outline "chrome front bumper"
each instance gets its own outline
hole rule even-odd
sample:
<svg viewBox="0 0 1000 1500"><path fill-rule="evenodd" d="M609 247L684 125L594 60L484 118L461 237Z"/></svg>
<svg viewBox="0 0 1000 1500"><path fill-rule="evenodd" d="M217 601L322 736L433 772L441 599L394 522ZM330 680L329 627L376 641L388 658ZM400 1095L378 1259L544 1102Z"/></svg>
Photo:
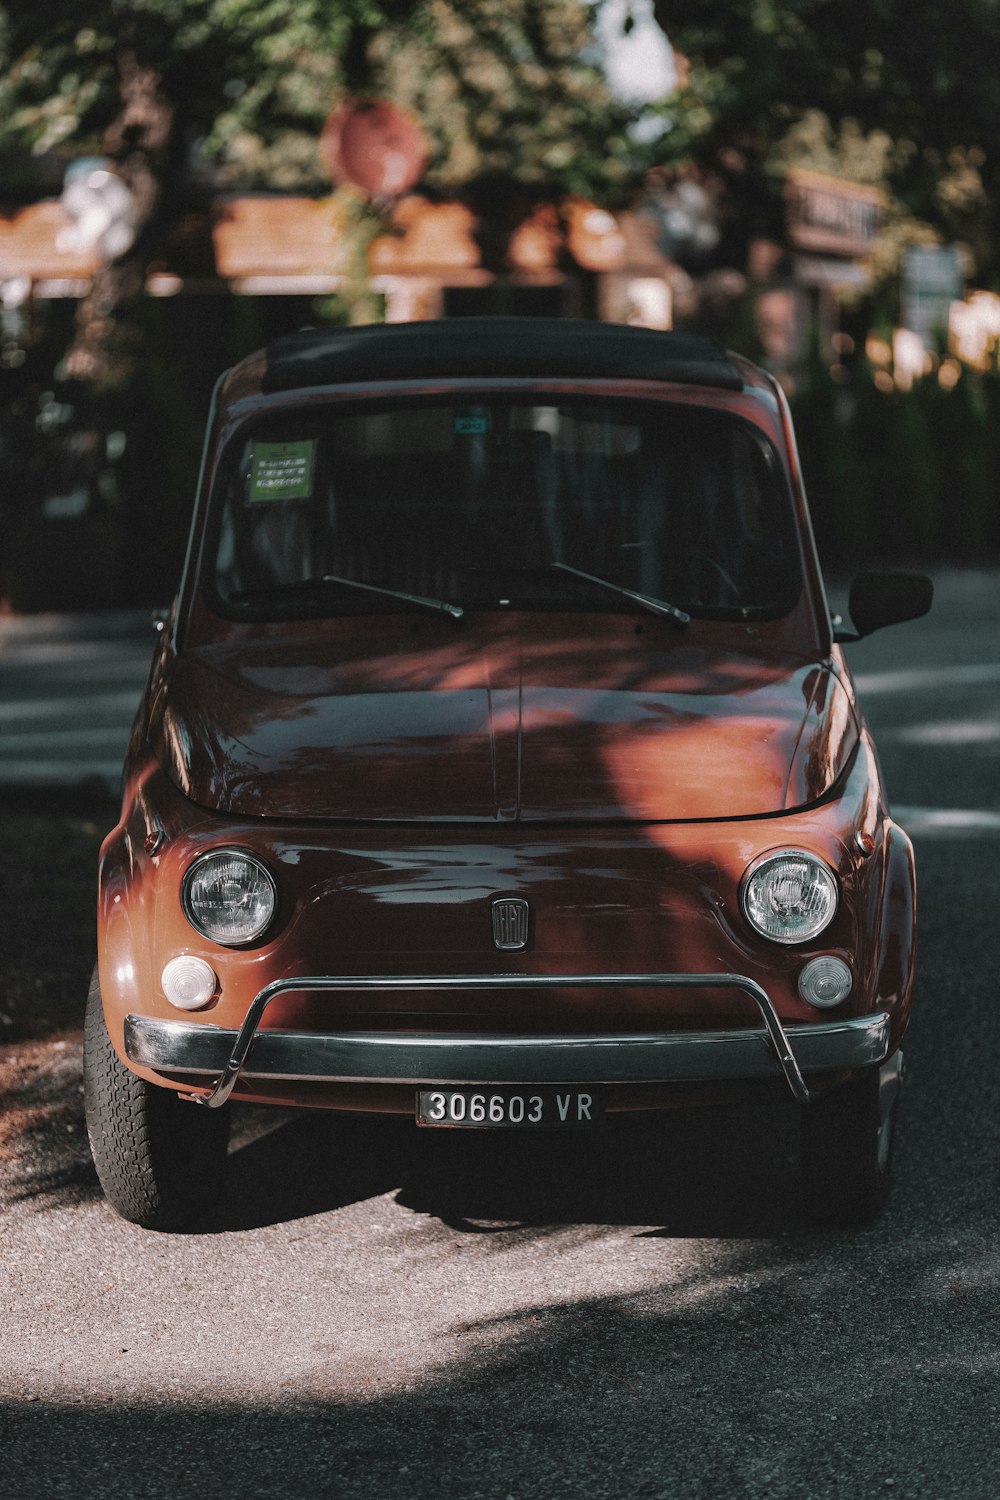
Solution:
<svg viewBox="0 0 1000 1500"><path fill-rule="evenodd" d="M288 1081L410 1083L425 1085L661 1082L754 1079L781 1074L800 1104L812 1100L802 1073L854 1069L879 1065L888 1056L891 1023L887 1013L785 1027L767 993L749 977L731 974L644 974L632 975L344 977L314 976L276 981L257 995L239 1031L207 1024L128 1015L125 1022L125 1050L130 1062L166 1074L207 1075L216 1079L210 1093L191 1096L211 1108L226 1102L238 1078ZM352 992L368 990L541 990L553 988L736 988L756 1003L763 1025L747 1029L666 1033L510 1036L493 1034L257 1031L266 1008L279 994L291 992Z"/></svg>

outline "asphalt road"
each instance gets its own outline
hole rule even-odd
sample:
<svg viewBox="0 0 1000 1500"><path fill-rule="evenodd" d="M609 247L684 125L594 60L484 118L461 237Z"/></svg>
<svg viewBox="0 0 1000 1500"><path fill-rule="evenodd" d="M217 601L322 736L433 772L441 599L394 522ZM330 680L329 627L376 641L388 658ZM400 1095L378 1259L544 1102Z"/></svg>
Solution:
<svg viewBox="0 0 1000 1500"><path fill-rule="evenodd" d="M34 616L0 619L0 788L8 797L15 788L27 795L53 786L110 792L119 786L122 761L134 712L148 673L155 637L151 611L85 616Z"/></svg>
<svg viewBox="0 0 1000 1500"><path fill-rule="evenodd" d="M921 924L920 976L890 1204L876 1225L855 1233L818 1231L804 1220L794 1196L794 1122L791 1108L679 1120L589 1141L425 1135L403 1124L339 1124L330 1117L289 1116L264 1136L243 1116L229 1196L211 1232L178 1236L145 1233L115 1219L102 1200L87 1159L79 1096L79 1036L24 1050L17 1071L7 1047L7 1148L0 1161L0 1496L239 1497L244 1500L402 1496L409 1500L546 1497L935 1497L995 1497L1000 1419L1000 1134L996 1079L1000 1018L1000 579L943 579L935 614L851 648L895 809L918 846ZM66 691L33 673L29 695L50 705L34 736L66 727L52 703ZM8 643L0 679L17 665ZM4 731L17 717L8 695Z"/></svg>

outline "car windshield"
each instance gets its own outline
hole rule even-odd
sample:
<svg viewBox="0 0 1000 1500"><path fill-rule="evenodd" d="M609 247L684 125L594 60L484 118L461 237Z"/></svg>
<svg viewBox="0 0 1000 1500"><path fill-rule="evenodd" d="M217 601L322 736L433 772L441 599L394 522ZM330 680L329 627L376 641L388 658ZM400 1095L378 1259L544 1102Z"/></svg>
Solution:
<svg viewBox="0 0 1000 1500"><path fill-rule="evenodd" d="M498 608L634 611L660 601L671 616L764 617L784 613L798 596L799 576L791 506L776 453L753 427L733 416L677 403L551 398L541 403L474 394L467 399L308 407L271 416L232 442L220 470L209 551L209 590L222 611L259 618L382 612L430 607L459 619L469 610Z"/></svg>

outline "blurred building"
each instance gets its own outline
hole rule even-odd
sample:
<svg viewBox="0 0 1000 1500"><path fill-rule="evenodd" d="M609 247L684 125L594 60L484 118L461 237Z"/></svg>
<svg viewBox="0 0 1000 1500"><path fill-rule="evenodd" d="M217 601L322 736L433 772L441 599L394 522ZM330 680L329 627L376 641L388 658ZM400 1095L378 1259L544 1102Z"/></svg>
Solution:
<svg viewBox="0 0 1000 1500"><path fill-rule="evenodd" d="M371 290L384 295L388 321L479 313L506 313L595 317L667 329L672 323L673 283L678 271L657 246L655 225L639 213L611 214L579 199L534 202L507 224L487 224L463 201L436 202L410 193L394 204L390 231L370 244L364 275ZM333 199L262 195L218 198L208 218L193 217L181 224L165 255L147 267L145 289L152 298L236 295L255 298L317 297L338 293L356 279ZM100 262L100 247L81 236L63 200L52 199L0 213L0 291L6 304L28 309L50 301L85 296Z"/></svg>
<svg viewBox="0 0 1000 1500"><path fill-rule="evenodd" d="M882 224L883 198L879 190L815 172L798 170L787 173L784 186L784 237L779 241L759 240L751 243L748 254L748 277L754 290L756 326L765 361L792 387L814 352L828 363L836 359L843 301L869 291L872 284L870 263Z"/></svg>

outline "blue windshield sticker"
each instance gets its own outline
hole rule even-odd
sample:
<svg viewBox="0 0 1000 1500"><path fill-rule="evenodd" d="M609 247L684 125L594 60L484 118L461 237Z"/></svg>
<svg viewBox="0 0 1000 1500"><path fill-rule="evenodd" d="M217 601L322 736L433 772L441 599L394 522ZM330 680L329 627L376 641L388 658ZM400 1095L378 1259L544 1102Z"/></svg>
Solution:
<svg viewBox="0 0 1000 1500"><path fill-rule="evenodd" d="M454 429L456 433L465 435L474 434L484 434L488 432L488 417L484 415L456 415L454 422Z"/></svg>

